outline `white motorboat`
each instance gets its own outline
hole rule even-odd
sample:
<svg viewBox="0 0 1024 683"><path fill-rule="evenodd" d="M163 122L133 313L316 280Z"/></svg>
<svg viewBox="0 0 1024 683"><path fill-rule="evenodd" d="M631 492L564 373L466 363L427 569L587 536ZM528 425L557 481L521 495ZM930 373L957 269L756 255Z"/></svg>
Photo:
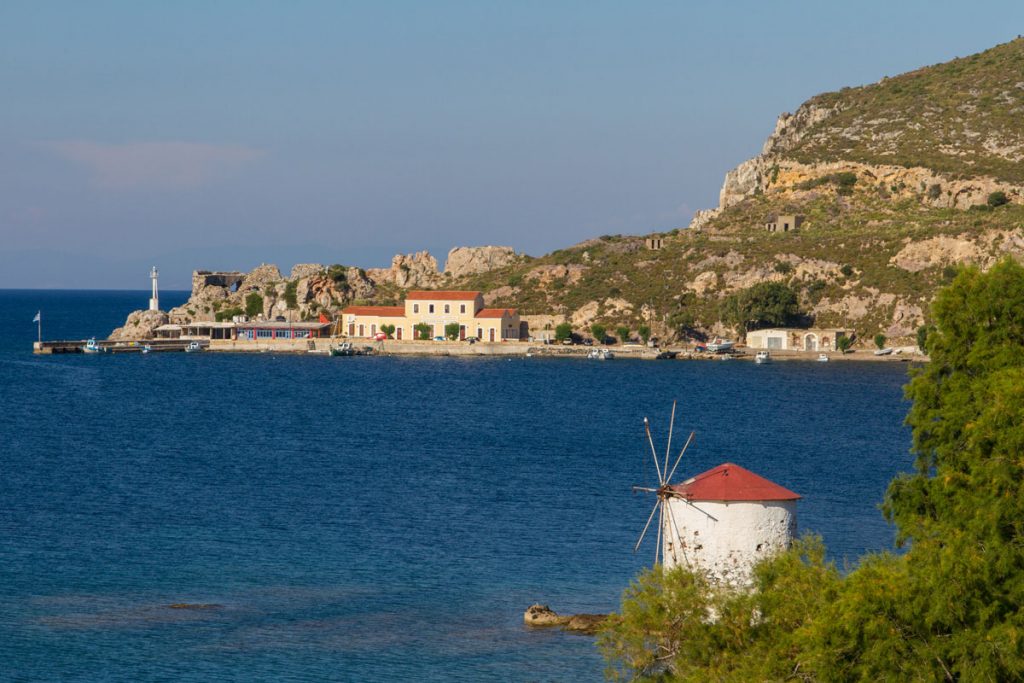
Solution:
<svg viewBox="0 0 1024 683"><path fill-rule="evenodd" d="M203 349L202 345L197 341L192 341L185 347L184 351L189 353L202 351Z"/></svg>
<svg viewBox="0 0 1024 683"><path fill-rule="evenodd" d="M874 356L882 356L889 355L893 354L894 350L892 347L887 347L874 351Z"/></svg>
<svg viewBox="0 0 1024 683"><path fill-rule="evenodd" d="M817 358L818 363L819 362L829 362L829 357L828 355L824 353L820 353Z"/></svg>
<svg viewBox="0 0 1024 683"><path fill-rule="evenodd" d="M723 353L731 351L735 345L734 341L722 339L723 338L717 338L708 343L706 347L709 352L716 353Z"/></svg>
<svg viewBox="0 0 1024 683"><path fill-rule="evenodd" d="M587 359L600 360L609 360L614 359L614 353L608 349L591 349L587 355Z"/></svg>
<svg viewBox="0 0 1024 683"><path fill-rule="evenodd" d="M771 357L769 351L758 351L755 357L755 362L758 364L763 364L771 362Z"/></svg>

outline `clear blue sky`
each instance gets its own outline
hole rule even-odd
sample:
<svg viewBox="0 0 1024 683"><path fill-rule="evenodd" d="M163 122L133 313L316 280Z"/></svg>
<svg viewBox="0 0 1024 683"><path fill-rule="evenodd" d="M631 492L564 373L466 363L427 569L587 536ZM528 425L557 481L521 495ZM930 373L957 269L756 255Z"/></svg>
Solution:
<svg viewBox="0 0 1024 683"><path fill-rule="evenodd" d="M287 267L297 260L383 266L394 253L428 249L440 259L455 245L503 244L536 255L605 233L642 233L685 226L695 209L713 206L725 171L758 152L777 115L816 94L979 51L1024 32L1024 3L864 2L773 2L688 3L680 2L307 2L204 1L138 2L3 0L0 9L0 287L146 287L149 264L161 266L165 287L187 287L193 267L247 269L264 260Z"/></svg>

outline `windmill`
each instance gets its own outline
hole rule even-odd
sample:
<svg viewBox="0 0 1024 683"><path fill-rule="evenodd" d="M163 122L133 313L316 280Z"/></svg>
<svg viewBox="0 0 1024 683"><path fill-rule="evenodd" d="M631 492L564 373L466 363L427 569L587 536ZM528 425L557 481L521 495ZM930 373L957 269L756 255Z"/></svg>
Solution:
<svg viewBox="0 0 1024 683"><path fill-rule="evenodd" d="M658 478L658 488L634 486L632 490L656 494L656 498L653 508L634 548L634 553L638 551L655 516L659 517L654 565L659 564L659 557L664 561L664 554L662 534L666 532L673 534L672 551L674 561L680 533L669 501L674 497L682 497L672 488L671 480L695 435L692 430L670 470L669 466L676 408L676 401L673 401L667 441L663 464L660 460L653 439L648 418L644 418L645 433L651 452Z"/></svg>

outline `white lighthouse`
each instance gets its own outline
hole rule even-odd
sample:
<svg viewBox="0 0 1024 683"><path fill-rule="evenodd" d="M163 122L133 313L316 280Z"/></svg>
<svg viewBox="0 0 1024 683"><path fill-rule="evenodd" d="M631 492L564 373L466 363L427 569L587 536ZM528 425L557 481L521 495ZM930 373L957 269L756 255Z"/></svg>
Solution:
<svg viewBox="0 0 1024 683"><path fill-rule="evenodd" d="M725 463L676 485L668 485L665 498L667 514L663 515L661 538L664 568L668 569L679 565L703 572L714 581L736 586L750 585L753 567L760 559L788 548L795 535L797 526L796 505L799 495L735 464Z"/></svg>
<svg viewBox="0 0 1024 683"><path fill-rule="evenodd" d="M149 311L159 311L158 282L158 273L157 268L153 266L150 274L152 285L152 293L149 302Z"/></svg>

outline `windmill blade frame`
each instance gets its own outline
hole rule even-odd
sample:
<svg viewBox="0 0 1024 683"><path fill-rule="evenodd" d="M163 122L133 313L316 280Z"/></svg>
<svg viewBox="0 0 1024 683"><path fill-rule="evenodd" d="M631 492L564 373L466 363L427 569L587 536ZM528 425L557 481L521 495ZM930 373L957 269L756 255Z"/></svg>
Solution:
<svg viewBox="0 0 1024 683"><path fill-rule="evenodd" d="M652 520L654 516L657 511L660 504L660 499L656 501L654 508L653 507L648 519L634 548L634 554L638 550L643 540Z"/></svg>

